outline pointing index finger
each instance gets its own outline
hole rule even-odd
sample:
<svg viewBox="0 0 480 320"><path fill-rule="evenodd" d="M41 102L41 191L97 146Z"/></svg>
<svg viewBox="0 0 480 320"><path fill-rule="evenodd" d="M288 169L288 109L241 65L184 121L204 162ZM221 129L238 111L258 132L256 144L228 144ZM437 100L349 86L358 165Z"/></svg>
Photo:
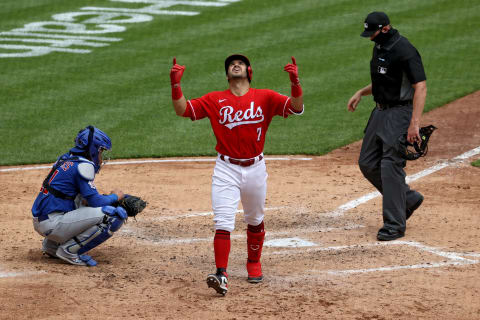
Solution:
<svg viewBox="0 0 480 320"><path fill-rule="evenodd" d="M176 57L174 57L173 60L173 65L177 64L176 63Z"/></svg>

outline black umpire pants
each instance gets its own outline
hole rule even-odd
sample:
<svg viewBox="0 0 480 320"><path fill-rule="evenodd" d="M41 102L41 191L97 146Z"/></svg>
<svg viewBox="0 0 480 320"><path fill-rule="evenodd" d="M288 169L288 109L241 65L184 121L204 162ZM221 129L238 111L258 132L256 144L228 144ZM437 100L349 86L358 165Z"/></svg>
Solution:
<svg viewBox="0 0 480 320"><path fill-rule="evenodd" d="M359 158L359 166L366 179L370 181L383 196L383 215L384 229L406 232L406 208L414 205L418 200L418 193L413 190L406 184L405 179L406 175L404 169L406 165L406 160L401 157L399 153L399 141L407 131L410 124L413 109L412 105L403 105L381 110L375 107L367 124Z"/></svg>

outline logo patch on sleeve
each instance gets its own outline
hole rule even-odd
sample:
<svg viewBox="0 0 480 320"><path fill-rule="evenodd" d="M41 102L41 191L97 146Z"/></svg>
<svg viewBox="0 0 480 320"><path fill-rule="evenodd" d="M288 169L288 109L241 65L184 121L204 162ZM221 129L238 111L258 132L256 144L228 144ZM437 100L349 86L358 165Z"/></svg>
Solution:
<svg viewBox="0 0 480 320"><path fill-rule="evenodd" d="M88 183L92 189L96 189L96 187L93 180L91 181L88 182Z"/></svg>

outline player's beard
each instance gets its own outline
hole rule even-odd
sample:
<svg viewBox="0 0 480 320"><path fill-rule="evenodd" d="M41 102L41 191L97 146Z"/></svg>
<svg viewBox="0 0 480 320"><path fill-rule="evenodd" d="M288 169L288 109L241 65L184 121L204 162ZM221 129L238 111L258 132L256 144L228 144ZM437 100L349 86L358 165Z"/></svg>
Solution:
<svg viewBox="0 0 480 320"><path fill-rule="evenodd" d="M238 74L232 74L230 71L229 74L229 79L242 79L247 78L247 76L246 71L240 74L236 73Z"/></svg>

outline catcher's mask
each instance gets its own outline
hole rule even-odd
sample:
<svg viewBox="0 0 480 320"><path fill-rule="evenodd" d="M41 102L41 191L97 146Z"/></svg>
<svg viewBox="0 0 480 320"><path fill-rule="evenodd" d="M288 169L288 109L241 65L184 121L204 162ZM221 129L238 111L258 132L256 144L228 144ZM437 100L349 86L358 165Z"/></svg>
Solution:
<svg viewBox="0 0 480 320"><path fill-rule="evenodd" d="M400 153L402 157L407 160L416 160L427 155L428 149L428 142L431 135L437 128L433 125L429 125L419 129L419 133L421 138L421 142L409 143L407 139L407 135L402 136L400 140Z"/></svg>
<svg viewBox="0 0 480 320"><path fill-rule="evenodd" d="M95 171L98 173L102 164L99 155L101 151L111 150L112 146L111 139L104 132L97 128L93 126L87 126L87 127L79 131L74 141L76 146L69 151L75 153L80 153L85 152L90 156L90 160L94 162Z"/></svg>
<svg viewBox="0 0 480 320"><path fill-rule="evenodd" d="M253 74L253 69L252 71L251 65L248 58L246 56L239 54L233 54L226 58L225 63L225 70L228 77L228 68L232 61L236 60L240 60L244 62L246 64L247 68L247 78L249 82L251 82Z"/></svg>

